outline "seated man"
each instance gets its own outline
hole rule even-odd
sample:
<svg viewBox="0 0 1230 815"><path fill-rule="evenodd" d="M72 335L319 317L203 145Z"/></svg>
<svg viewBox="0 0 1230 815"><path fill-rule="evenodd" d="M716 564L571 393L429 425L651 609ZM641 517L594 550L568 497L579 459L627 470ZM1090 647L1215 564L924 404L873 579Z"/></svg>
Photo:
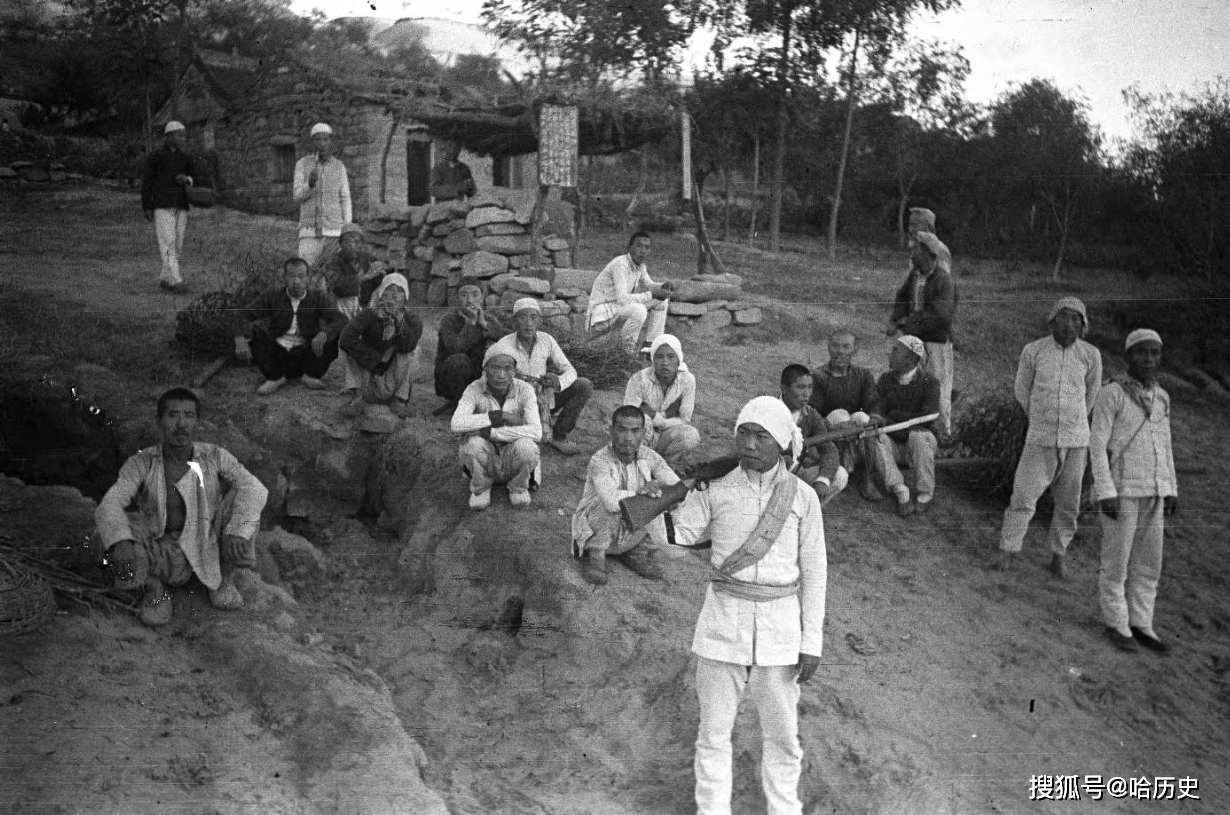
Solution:
<svg viewBox="0 0 1230 815"><path fill-rule="evenodd" d="M848 482L848 471L839 464L838 450L834 441L805 447L793 472L802 480L814 489L824 505L845 488ZM804 439L829 432L829 428L825 420L809 403L812 393L812 374L804 365L792 364L784 368L781 375L781 400L786 404Z"/></svg>
<svg viewBox="0 0 1230 815"><path fill-rule="evenodd" d="M243 599L233 582L234 569L255 566L253 543L268 490L227 451L215 445L192 441L199 414L199 399L191 390L173 387L157 400L157 417L162 443L132 455L121 468L117 482L104 495L95 512L98 535L119 588L146 587L137 617L148 626L167 624L172 618L172 602L165 585L181 586L195 574L209 590L209 600L216 608L230 610L243 606ZM125 511L135 500L136 512Z"/></svg>
<svg viewBox="0 0 1230 815"><path fill-rule="evenodd" d="M852 363L857 350L857 339L853 332L840 328L829 336L828 343L829 361L814 372L812 393L809 403L821 414L832 429L876 424L882 411L874 374L868 369ZM880 500L872 475L875 439L852 439L837 442L842 465L848 473L854 473L860 494L868 501Z"/></svg>
<svg viewBox="0 0 1230 815"><path fill-rule="evenodd" d="M898 515L907 516L916 511L925 512L931 507L935 485L935 457L937 441L929 422L893 434L876 436L876 461L886 489L896 496ZM939 412L940 382L922 367L926 353L923 341L911 335L901 335L891 346L888 370L877 383L887 422L895 423ZM910 492L897 465L908 463L914 470L917 507L912 506Z"/></svg>
<svg viewBox="0 0 1230 815"><path fill-rule="evenodd" d="M582 572L585 580L594 585L604 585L607 581L605 559L607 555L617 556L635 573L648 579L661 579L663 572L655 557L657 547L667 543L664 516L659 515L645 528L631 532L622 525L618 501L633 495L648 495L655 498L661 497L661 487L678 483L678 477L661 456L642 445L645 429L645 417L637 407L623 404L614 411L610 431L611 443L597 451L590 459L582 497L572 517L573 552L575 556L584 558Z"/></svg>
<svg viewBox="0 0 1230 815"><path fill-rule="evenodd" d="M507 483L511 506L529 507L531 480L540 462L538 443L543 435L539 412L533 386L516 378L516 359L509 355L497 352L494 346L485 354L482 378L470 384L464 391L451 420L451 433L467 436L460 449L460 463L470 479L470 508L477 511L489 507L491 499L491 488L494 483Z"/></svg>
<svg viewBox="0 0 1230 815"><path fill-rule="evenodd" d="M308 288L308 264L302 258L292 257L283 264L283 285L268 290L239 312L235 322L235 356L244 362L255 362L265 380L256 390L259 395L272 395L290 379L299 379L306 387L316 390L325 388L322 378L338 354L338 337L346 320L323 292Z"/></svg>
<svg viewBox="0 0 1230 815"><path fill-rule="evenodd" d="M675 291L672 283L658 284L650 278L645 264L650 251L650 236L643 232L636 232L630 237L628 253L611 260L595 280L590 293L586 324L589 331L599 335L613 328L619 320L623 320L621 335L624 348L630 353L636 353L638 346L643 350L664 332L670 295ZM645 329L644 345L637 345L643 325Z"/></svg>
<svg viewBox="0 0 1230 815"><path fill-rule="evenodd" d="M593 386L588 378L580 377L552 335L539 330L541 319L540 305L536 299L528 297L517 300L514 305L515 333L508 334L491 347L516 359L518 377L534 385L544 425L551 428L550 445L565 456L577 455L580 448L566 437L575 427L581 412L593 394Z"/></svg>
<svg viewBox="0 0 1230 815"><path fill-rule="evenodd" d="M699 447L701 439L699 431L690 424L695 405L696 381L683 362L680 342L674 335L664 334L655 339L650 348L651 366L634 373L630 378L625 389L623 404L639 407L649 422L644 443L664 458L677 472L691 463L693 453Z"/></svg>
<svg viewBox="0 0 1230 815"><path fill-rule="evenodd" d="M481 376L483 359L487 348L509 332L495 316L484 309L485 290L483 280L473 277L461 278L457 291L458 305L456 311L443 317L439 327L434 372L436 394L446 400L446 405L436 413L452 413L465 388Z"/></svg>
<svg viewBox="0 0 1230 815"><path fill-rule="evenodd" d="M344 415L358 415L366 404L388 404L395 415L404 418L412 414L409 403L412 375L413 353L422 334L422 321L406 309L409 287L404 277L396 272L384 277L372 297L372 304L347 324L341 335L340 346L348 354L346 389L356 391L351 401L341 409Z"/></svg>
<svg viewBox="0 0 1230 815"><path fill-rule="evenodd" d="M330 291L335 298L338 310L348 319L354 319L362 309L369 305L371 297L387 270L383 262L375 260L365 249L362 228L353 222L342 225L338 248L321 267L320 287Z"/></svg>

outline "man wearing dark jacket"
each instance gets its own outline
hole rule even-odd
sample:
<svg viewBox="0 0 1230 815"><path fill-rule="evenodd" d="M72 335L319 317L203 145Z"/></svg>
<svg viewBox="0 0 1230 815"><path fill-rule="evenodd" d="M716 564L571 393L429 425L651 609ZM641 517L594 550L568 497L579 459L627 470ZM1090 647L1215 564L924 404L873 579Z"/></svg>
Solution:
<svg viewBox="0 0 1230 815"><path fill-rule="evenodd" d="M443 317L438 330L437 346L434 368L435 392L447 402L437 413L451 415L467 386L482 375L484 355L489 347L510 332L494 315L484 308L484 285L481 279L473 277L461 278L457 291L458 305L456 311Z"/></svg>
<svg viewBox="0 0 1230 815"><path fill-rule="evenodd" d="M918 231L911 241L911 270L905 282L896 293L889 332L893 336L904 334L917 337L925 343L926 355L925 367L940 383L940 396L938 428L945 433L951 433L951 397L953 382L952 326L958 299L951 268L951 252L932 232Z"/></svg>
<svg viewBox="0 0 1230 815"><path fill-rule="evenodd" d="M194 184L196 170L192 160L183 149L184 125L177 121L169 121L164 130L164 144L149 155L144 169L141 192L141 203L146 219L154 222L161 260L160 288L178 294L186 293L188 289L180 274L179 261L186 230L189 203L186 189Z"/></svg>
<svg viewBox="0 0 1230 815"><path fill-rule="evenodd" d="M886 489L896 497L898 514L904 516L927 511L932 505L935 486L935 457L937 441L929 422L887 435L875 436L877 469L883 478ZM923 340L910 335L903 335L895 340L890 351L889 370L880 377L878 384L885 420L893 424L939 412L939 382L923 368L926 354ZM914 472L916 503L911 503L910 489L905 483L898 465L908 463Z"/></svg>
<svg viewBox="0 0 1230 815"><path fill-rule="evenodd" d="M291 257L283 265L284 285L267 290L238 314L235 325L235 356L245 362L255 362L265 379L257 389L258 395L272 395L290 379L299 379L306 388L317 390L327 387L321 380L338 354L338 337L346 321L325 292L308 287L308 263L301 258Z"/></svg>

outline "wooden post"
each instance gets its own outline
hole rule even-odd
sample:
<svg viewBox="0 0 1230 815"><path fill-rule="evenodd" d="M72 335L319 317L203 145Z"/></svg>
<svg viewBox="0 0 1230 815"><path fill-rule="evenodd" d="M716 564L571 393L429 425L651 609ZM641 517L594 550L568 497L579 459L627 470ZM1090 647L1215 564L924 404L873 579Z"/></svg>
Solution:
<svg viewBox="0 0 1230 815"><path fill-rule="evenodd" d="M693 187L692 172L691 120L686 110L680 112L681 130L682 199L687 200L692 198Z"/></svg>
<svg viewBox="0 0 1230 815"><path fill-rule="evenodd" d="M536 276L542 274L541 253L542 229L542 223L546 200L550 190L550 185L540 183L531 217L531 265Z"/></svg>

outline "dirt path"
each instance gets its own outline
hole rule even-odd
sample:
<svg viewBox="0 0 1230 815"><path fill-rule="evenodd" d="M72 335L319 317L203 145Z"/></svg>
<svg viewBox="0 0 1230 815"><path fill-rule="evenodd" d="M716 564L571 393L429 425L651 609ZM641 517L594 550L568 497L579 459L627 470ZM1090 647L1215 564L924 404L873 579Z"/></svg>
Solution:
<svg viewBox="0 0 1230 815"><path fill-rule="evenodd" d="M902 521L886 506L843 494L825 510L830 569L826 646L820 675L802 694L807 813L1222 812L1229 789L1230 605L1226 590L1230 554L1219 486L1229 480L1224 406L1178 398L1173 419L1182 486L1183 508L1170 531L1158 611L1159 627L1177 646L1169 658L1120 654L1103 641L1096 605L1098 526L1083 516L1069 583L1057 583L1046 571L1042 529L1030 532L1023 569L1007 575L985 571L1003 510L942 482L937 507L926 515ZM618 568L601 591L585 585L568 555L567 518L583 483L584 461L547 454L547 482L529 513L513 513L502 499L482 517L463 513L464 489L442 421L421 416L411 420L423 446L414 522L397 537L344 520L310 532L332 563L328 580L299 597L303 622L386 684L403 727L425 751L424 779L454 813L682 815L691 811L691 759L697 712L688 646L703 590L703 569L687 554L671 559L665 583L648 583ZM157 291L153 238L128 197L91 187L14 196L0 191L4 290L53 292L60 301L139 325L141 332L112 332L115 342L165 344L176 302ZM709 450L721 450L738 407L751 395L770 391L786 362L824 360L815 338L841 321L872 337L883 319L882 297L901 275L897 258L851 262L810 281L809 257L792 254L770 264L761 254L730 251L726 263L748 278L751 293L778 301L767 325L737 334L684 336L685 354L702 387L698 422ZM970 333L959 354L958 388L1010 377L1016 349L1038 331L1027 316L1048 293L1003 294L1016 283L987 274L962 280ZM219 423L286 459L328 453L334 443L305 429L304 450L276 449L289 431L269 424L294 409L326 417L332 398L289 389L263 404L251 398L252 372L227 368L207 389ZM1197 777L1200 801L1081 800L1030 801L1030 778L1044 776ZM122 644L129 635L170 650L172 679L199 695L192 671L200 651L123 623L65 620L37 635L48 665L68 663L84 641ZM78 373L135 423L153 393L194 367L180 358L157 359L163 370L123 364L86 370L49 347L48 364ZM215 210L190 225L190 236L221 226L250 243L292 244L290 223ZM764 812L755 772L759 753L753 722L741 720L736 737L736 813ZM221 761L191 792L224 812L256 783L238 766ZM194 772L189 756L214 749L183 722L173 721L174 747L151 742L138 748L177 772ZM32 782L86 790L102 782L69 772L70 758L25 759L19 773ZM44 708L3 708L10 722L45 722L78 691L67 683L51 686ZM602 422L618 395L600 391L575 437L588 450L603 444ZM692 251L686 242L658 238L655 273L686 275ZM72 709L77 721L115 739L116 720L103 709ZM621 235L598 235L581 257L589 267L618 250ZM279 751L257 717L246 755ZM859 360L882 371L885 345L870 341ZM118 681L134 681L134 666L86 658L81 663L112 665ZM438 403L427 385L414 393L422 414ZM204 274L203 257L189 250L188 277ZM4 680L21 679L21 668L6 654Z"/></svg>

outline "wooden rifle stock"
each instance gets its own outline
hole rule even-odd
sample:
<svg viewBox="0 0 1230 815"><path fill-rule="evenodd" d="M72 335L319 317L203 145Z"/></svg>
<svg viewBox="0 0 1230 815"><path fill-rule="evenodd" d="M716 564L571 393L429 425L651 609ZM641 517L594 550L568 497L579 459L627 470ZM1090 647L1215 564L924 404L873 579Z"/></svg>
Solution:
<svg viewBox="0 0 1230 815"><path fill-rule="evenodd" d="M659 515L684 499L697 482L706 482L723 476L731 472L740 463L737 457L724 457L714 460L700 463L688 469L683 480L674 485L663 487L661 497L655 498L645 495L637 495L622 499L619 503L621 518L626 528L630 531L641 529Z"/></svg>

